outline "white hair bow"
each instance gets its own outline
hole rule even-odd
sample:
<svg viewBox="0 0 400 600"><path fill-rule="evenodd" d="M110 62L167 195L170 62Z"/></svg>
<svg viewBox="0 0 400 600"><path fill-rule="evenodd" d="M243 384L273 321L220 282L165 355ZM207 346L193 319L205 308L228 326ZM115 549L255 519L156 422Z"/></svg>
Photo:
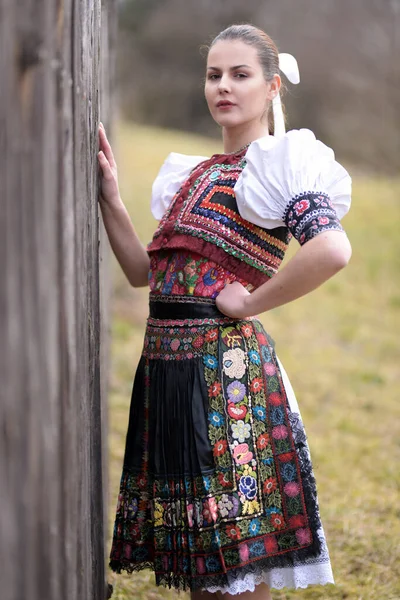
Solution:
<svg viewBox="0 0 400 600"><path fill-rule="evenodd" d="M300 75L297 61L293 55L285 53L279 53L279 68L292 84L298 84L300 81ZM284 117L282 107L280 93L273 99L274 132L274 136L279 138L284 136L286 131Z"/></svg>

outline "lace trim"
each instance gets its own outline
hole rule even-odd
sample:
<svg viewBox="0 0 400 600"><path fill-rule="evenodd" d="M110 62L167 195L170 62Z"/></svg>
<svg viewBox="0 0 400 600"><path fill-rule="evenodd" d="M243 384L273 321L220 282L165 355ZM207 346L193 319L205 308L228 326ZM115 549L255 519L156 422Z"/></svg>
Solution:
<svg viewBox="0 0 400 600"><path fill-rule="evenodd" d="M304 589L312 585L321 585L334 584L334 580L330 563L323 565L314 565L289 568L276 569L256 575L246 575L243 580L231 582L227 587L220 588L213 586L208 587L205 591L212 593L218 592L227 593L234 595L248 591L253 592L256 586L265 583L272 589L276 589L280 590L284 588L300 589Z"/></svg>
<svg viewBox="0 0 400 600"><path fill-rule="evenodd" d="M264 583L272 589L280 590L284 588L291 589L304 589L312 585L326 585L335 583L328 555L326 554L323 560L317 561L313 564L295 565L291 567L280 568L276 568L266 571L261 571L257 573L248 573L242 578L237 577L234 572L228 573L229 583L223 585L219 585L214 581L203 588L198 588L211 593L221 592L235 595L248 591L253 592L256 586ZM185 578L176 575L173 580L169 577L156 575L156 583L165 587L183 589L186 583ZM133 565L131 569L123 568L130 573L147 569L154 571L154 564L150 562ZM117 560L115 565L110 563L110 567L117 572L121 574L121 568L116 569L112 567L117 565ZM321 535L323 539L323 533L321 528Z"/></svg>

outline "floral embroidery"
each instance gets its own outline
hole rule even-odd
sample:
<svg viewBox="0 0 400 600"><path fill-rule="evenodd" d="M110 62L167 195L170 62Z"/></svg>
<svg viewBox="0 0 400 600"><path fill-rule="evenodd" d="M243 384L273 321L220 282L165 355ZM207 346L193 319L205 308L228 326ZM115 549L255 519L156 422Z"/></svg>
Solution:
<svg viewBox="0 0 400 600"><path fill-rule="evenodd" d="M264 481L263 487L264 493L269 494L270 494L276 489L277 485L277 480L274 478L268 478L268 479Z"/></svg>
<svg viewBox="0 0 400 600"><path fill-rule="evenodd" d="M296 532L296 537L299 544L303 545L309 543L310 543L311 537L311 532L309 528L304 528L306 529L298 529Z"/></svg>
<svg viewBox="0 0 400 600"><path fill-rule="evenodd" d="M239 483L239 487L241 492L242 492L246 499L250 500L254 499L257 493L257 483L255 477L246 476L242 476Z"/></svg>
<svg viewBox="0 0 400 600"><path fill-rule="evenodd" d="M243 350L239 348L228 350L223 354L223 369L225 373L228 377L238 379L242 378L246 370L246 368L244 360L245 354Z"/></svg>
<svg viewBox="0 0 400 600"><path fill-rule="evenodd" d="M219 456L225 453L225 452L227 448L228 444L226 440L218 440L214 445L213 452L214 456Z"/></svg>
<svg viewBox="0 0 400 600"><path fill-rule="evenodd" d="M211 497L209 499L205 501L203 510L203 514L204 520L208 523L216 522L218 514L218 508L216 503L215 498Z"/></svg>
<svg viewBox="0 0 400 600"><path fill-rule="evenodd" d="M218 503L218 507L219 511L222 516L223 517L227 517L234 506L230 498L227 494L222 494L221 499Z"/></svg>
<svg viewBox="0 0 400 600"><path fill-rule="evenodd" d="M192 296L196 298L200 297L215 298L225 285L237 281L250 291L254 290L254 286L215 263L202 255L184 250L170 250L166 249L151 255L150 259L149 282L150 289L153 294L178 295Z"/></svg>
<svg viewBox="0 0 400 600"><path fill-rule="evenodd" d="M210 396L214 397L218 396L221 392L222 386L220 382L215 382L214 384L210 386L208 391Z"/></svg>
<svg viewBox="0 0 400 600"><path fill-rule="evenodd" d="M266 433L264 433L260 435L257 440L257 448L259 448L261 450L265 448L269 445L270 438L268 434Z"/></svg>
<svg viewBox="0 0 400 600"><path fill-rule="evenodd" d="M297 216L301 216L310 206L310 202L307 200L299 200L301 201L297 201L293 206L293 209Z"/></svg>
<svg viewBox="0 0 400 600"><path fill-rule="evenodd" d="M231 402L236 403L242 401L245 395L246 389L244 385L239 381L235 380L227 386L227 390L229 399Z"/></svg>
<svg viewBox="0 0 400 600"><path fill-rule="evenodd" d="M248 354L250 361L255 364L259 365L260 363L260 357L257 351L251 350Z"/></svg>
<svg viewBox="0 0 400 600"><path fill-rule="evenodd" d="M296 482L289 482L285 484L284 488L284 492L290 497L294 497L298 495L300 491L300 487L298 483Z"/></svg>
<svg viewBox="0 0 400 600"><path fill-rule="evenodd" d="M261 406L255 406L253 410L253 413L256 418L260 420L264 420L266 417L266 412L265 407Z"/></svg>
<svg viewBox="0 0 400 600"><path fill-rule="evenodd" d="M289 518L289 526L295 528L299 528L304 527L305 523L305 519L303 515L296 515Z"/></svg>
<svg viewBox="0 0 400 600"><path fill-rule="evenodd" d="M261 378L256 378L251 382L251 386L250 387L251 391L255 393L261 390L263 386L263 379Z"/></svg>
<svg viewBox="0 0 400 600"><path fill-rule="evenodd" d="M231 418L240 421L246 417L247 411L247 407L243 405L237 406L236 406L232 403L228 403L228 413Z"/></svg>
<svg viewBox="0 0 400 600"><path fill-rule="evenodd" d="M285 523L283 519L281 514L272 513L270 517L271 521L271 523L275 529L282 529L285 527Z"/></svg>
<svg viewBox="0 0 400 600"><path fill-rule="evenodd" d="M246 325L241 326L241 330L244 336L247 338L251 337L253 333L253 329L252 328L249 324L244 324Z"/></svg>
<svg viewBox="0 0 400 600"><path fill-rule="evenodd" d="M158 479L147 470L149 406L145 405L145 420L142 463L143 469L136 473L126 469L122 473L111 555L111 566L130 570L150 565L154 568L160 581L168 582L172 572L177 574L192 587L197 577L209 577L254 561L281 556L290 551L310 546L314 540L305 505L297 455L289 423L287 404L271 342L256 319L226 326L225 322L196 325L174 324L153 319L148 324L145 346L145 385L148 390L150 378L150 363L159 360L182 361L182 352L189 352L196 356L203 373L208 397L208 435L214 470L194 477L184 476Z"/></svg>
<svg viewBox="0 0 400 600"><path fill-rule="evenodd" d="M291 233L299 242L302 245L323 231L330 230L336 230L343 231L335 210L330 201L329 197L325 194L317 192L305 192L304 194L297 196L290 201L286 208L284 216L284 220Z"/></svg>
<svg viewBox="0 0 400 600"><path fill-rule="evenodd" d="M256 518L255 518L251 520L249 524L249 533L252 535L256 535L259 533L261 525L260 522L260 520Z"/></svg>
<svg viewBox="0 0 400 600"><path fill-rule="evenodd" d="M208 342L216 341L218 338L218 330L214 329L208 330L205 336L205 340Z"/></svg>
<svg viewBox="0 0 400 600"><path fill-rule="evenodd" d="M229 537L234 540L236 540L240 539L240 530L238 526L232 525L228 525L226 528L226 532L228 536Z"/></svg>
<svg viewBox="0 0 400 600"><path fill-rule="evenodd" d="M239 420L238 422L231 425L233 438L238 440L241 443L245 441L245 439L249 438L251 434L250 435L251 428L250 424L246 423L243 422L245 421Z"/></svg>
<svg viewBox="0 0 400 600"><path fill-rule="evenodd" d="M216 369L218 365L218 362L216 358L210 355L205 355L203 360L206 367L213 369Z"/></svg>
<svg viewBox="0 0 400 600"><path fill-rule="evenodd" d="M223 473L222 472L218 473L218 478L219 484L223 487L231 487L231 481L228 473L227 472Z"/></svg>
<svg viewBox="0 0 400 600"><path fill-rule="evenodd" d="M286 426L284 425L279 425L275 427L274 427L272 431L272 435L276 440L280 440L286 438L288 434L288 430Z"/></svg>
<svg viewBox="0 0 400 600"><path fill-rule="evenodd" d="M269 397L269 402L274 406L281 405L282 403L282 398L280 394L276 393L271 393Z"/></svg>
<svg viewBox="0 0 400 600"><path fill-rule="evenodd" d="M253 458L253 453L249 451L249 449L248 444L243 443L236 446L235 447L233 453L233 457L236 463L236 464L241 465L249 463Z"/></svg>
<svg viewBox="0 0 400 600"><path fill-rule="evenodd" d="M218 427L222 425L223 421L223 415L214 411L209 416L209 420L211 424Z"/></svg>

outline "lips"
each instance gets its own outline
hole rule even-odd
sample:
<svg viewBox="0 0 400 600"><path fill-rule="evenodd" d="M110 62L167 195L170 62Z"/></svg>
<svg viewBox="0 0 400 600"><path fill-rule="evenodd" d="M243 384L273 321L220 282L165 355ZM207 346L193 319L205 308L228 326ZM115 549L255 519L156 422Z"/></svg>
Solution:
<svg viewBox="0 0 400 600"><path fill-rule="evenodd" d="M234 104L232 102L228 101L220 101L217 103L217 107L225 107L234 106Z"/></svg>

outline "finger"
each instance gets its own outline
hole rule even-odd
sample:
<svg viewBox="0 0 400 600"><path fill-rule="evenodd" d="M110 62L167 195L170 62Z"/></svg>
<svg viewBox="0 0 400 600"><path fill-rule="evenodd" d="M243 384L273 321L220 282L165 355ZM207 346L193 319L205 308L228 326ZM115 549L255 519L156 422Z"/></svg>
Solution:
<svg viewBox="0 0 400 600"><path fill-rule="evenodd" d="M116 164L114 156L111 147L110 143L108 141L104 128L100 128L99 131L100 138L101 144L101 148L103 151L107 159L111 166L112 167L116 167Z"/></svg>
<svg viewBox="0 0 400 600"><path fill-rule="evenodd" d="M112 150L110 145L105 137L105 134L102 132L100 135L100 147L108 161L111 167L115 168L116 170L116 164Z"/></svg>
<svg viewBox="0 0 400 600"><path fill-rule="evenodd" d="M104 169L108 163L103 152L101 151L100 150L97 154L98 160L102 169L104 170Z"/></svg>
<svg viewBox="0 0 400 600"><path fill-rule="evenodd" d="M109 162L106 157L104 153L100 150L97 155L102 171L103 177L106 179L110 179L114 176L113 175Z"/></svg>

